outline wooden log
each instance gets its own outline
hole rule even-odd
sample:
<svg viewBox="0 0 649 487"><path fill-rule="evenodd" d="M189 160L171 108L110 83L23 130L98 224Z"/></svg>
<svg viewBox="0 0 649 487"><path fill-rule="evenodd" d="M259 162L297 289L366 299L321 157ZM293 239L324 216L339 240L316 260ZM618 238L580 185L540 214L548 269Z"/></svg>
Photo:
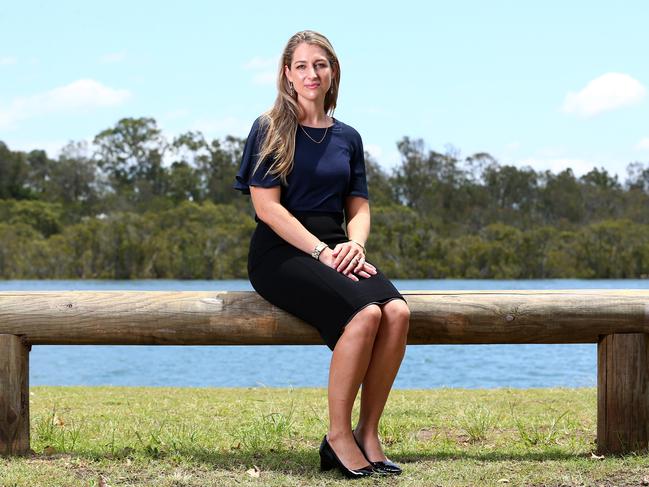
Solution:
<svg viewBox="0 0 649 487"><path fill-rule="evenodd" d="M163 291L50 291L28 292L0 292L0 333L20 335L30 344L234 345L241 344L323 344L314 328L270 304L254 292L196 291L171 292ZM412 312L408 344L568 343L597 343L599 336L617 333L649 333L649 291L588 290L535 291L403 291Z"/></svg>
<svg viewBox="0 0 649 487"><path fill-rule="evenodd" d="M30 446L29 430L30 426L29 419L29 371L28 367L29 351L18 336L12 335L0 334L0 455L22 455L28 453Z"/></svg>
<svg viewBox="0 0 649 487"><path fill-rule="evenodd" d="M613 334L601 338L598 344L598 408L597 437L598 451L603 454L613 454L645 451L649 445L649 334Z"/></svg>

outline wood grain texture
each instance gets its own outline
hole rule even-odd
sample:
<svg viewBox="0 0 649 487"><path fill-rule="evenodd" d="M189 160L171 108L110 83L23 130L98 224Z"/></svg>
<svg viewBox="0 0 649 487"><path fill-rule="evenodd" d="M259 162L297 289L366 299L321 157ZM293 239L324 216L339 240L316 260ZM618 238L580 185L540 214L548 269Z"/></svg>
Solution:
<svg viewBox="0 0 649 487"><path fill-rule="evenodd" d="M23 455L29 451L29 389L28 349L17 336L0 334L0 455Z"/></svg>
<svg viewBox="0 0 649 487"><path fill-rule="evenodd" d="M0 292L0 333L19 335L29 344L229 345L233 344L323 344L315 329L267 302L254 292L194 291L57 291L23 292ZM555 290L545 291L403 291L412 313L408 344L571 343L597 343L599 336L617 333L649 333L649 290Z"/></svg>
<svg viewBox="0 0 649 487"><path fill-rule="evenodd" d="M598 344L598 422L597 435L598 451L603 454L646 451L649 444L649 334L623 334L602 337Z"/></svg>

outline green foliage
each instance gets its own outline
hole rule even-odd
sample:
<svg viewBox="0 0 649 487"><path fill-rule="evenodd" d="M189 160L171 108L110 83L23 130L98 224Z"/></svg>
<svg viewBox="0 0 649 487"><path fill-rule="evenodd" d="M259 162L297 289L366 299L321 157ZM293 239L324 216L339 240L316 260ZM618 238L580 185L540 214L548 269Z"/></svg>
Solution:
<svg viewBox="0 0 649 487"><path fill-rule="evenodd" d="M241 446L246 450L252 452L256 452L266 448L275 451L286 449L288 441L296 434L294 425L293 412L293 407L287 413L275 412L263 414L250 418L246 423L239 425L231 433L234 437L239 438Z"/></svg>
<svg viewBox="0 0 649 487"><path fill-rule="evenodd" d="M591 225L582 229L579 235L576 247L578 259L583 265L585 277L596 277L620 279L634 277L649 272L649 225L635 225L630 220L626 220L605 221Z"/></svg>
<svg viewBox="0 0 649 487"><path fill-rule="evenodd" d="M7 279L19 279L28 276L35 278L46 278L48 257L46 244L41 234L25 223L18 223L12 224L0 223L0 277Z"/></svg>
<svg viewBox="0 0 649 487"><path fill-rule="evenodd" d="M33 200L0 200L0 222L5 222L11 224L25 224L30 226L46 237L59 232L62 227L62 221L63 207L61 203L48 203L43 201Z"/></svg>
<svg viewBox="0 0 649 487"><path fill-rule="evenodd" d="M83 142L69 142L55 161L43 151L12 151L0 141L0 278L160 278L205 279L246 278L248 244L254 225L251 202L232 188L245 140L229 136L221 140L208 140L199 132L186 132L167 142L153 118L124 118L95 137L92 148ZM462 159L452 146L443 153L427 149L423 140L405 137L397 143L401 161L388 173L366 153L366 168L372 211L372 230L368 245L368 259L392 278L475 278L498 279L565 278L649 278L649 168L637 161L627 166L628 178L623 184L602 168L595 168L577 179L569 167L557 174L500 164L488 153L477 153Z"/></svg>
<svg viewBox="0 0 649 487"><path fill-rule="evenodd" d="M16 152L10 151L6 144L0 141L0 199L22 199L32 197L32 191L28 186L29 165L27 159L27 154L20 152Z"/></svg>
<svg viewBox="0 0 649 487"><path fill-rule="evenodd" d="M470 442L479 442L485 440L490 432L498 423L498 418L492 412L492 411L483 405L475 403L467 406L463 409L462 414L456 419L457 427L468 435Z"/></svg>
<svg viewBox="0 0 649 487"><path fill-rule="evenodd" d="M74 450L81 436L82 430L82 421L72 418L65 420L57 413L56 407L53 407L51 411L48 411L41 415L36 415L33 420L33 424L34 436L48 448L54 451L61 451Z"/></svg>
<svg viewBox="0 0 649 487"><path fill-rule="evenodd" d="M567 410L557 416L551 415L548 417L534 417L531 421L527 421L517 416L513 417L520 439L526 447L540 446L550 446L556 444L562 432L560 428L561 422L568 413Z"/></svg>

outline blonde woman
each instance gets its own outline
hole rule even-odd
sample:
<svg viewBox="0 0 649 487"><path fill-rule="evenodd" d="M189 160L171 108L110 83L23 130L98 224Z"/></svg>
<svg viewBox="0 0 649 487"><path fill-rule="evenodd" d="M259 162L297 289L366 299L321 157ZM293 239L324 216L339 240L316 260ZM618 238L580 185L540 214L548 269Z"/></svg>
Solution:
<svg viewBox="0 0 649 487"><path fill-rule="evenodd" d="M251 239L248 260L248 274L253 287L263 298L314 326L332 352L328 385L329 427L320 447L321 470L336 468L350 479L377 474L400 474L402 469L385 456L378 435L379 421L405 351L410 313L404 298L384 275L366 259L365 247L370 231L370 213L362 139L355 129L333 117L340 85L340 64L332 46L326 37L314 31L301 31L292 36L284 49L279 68L276 100L273 107L254 121L244 151L234 187L251 196L257 225ZM351 421L352 407L362 383L359 420L353 430Z"/></svg>

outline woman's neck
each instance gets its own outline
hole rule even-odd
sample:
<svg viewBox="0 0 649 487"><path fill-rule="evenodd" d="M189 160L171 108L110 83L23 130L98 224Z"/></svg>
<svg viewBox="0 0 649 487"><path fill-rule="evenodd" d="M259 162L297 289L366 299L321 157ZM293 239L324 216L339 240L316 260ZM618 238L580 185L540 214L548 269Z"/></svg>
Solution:
<svg viewBox="0 0 649 487"><path fill-rule="evenodd" d="M325 112L323 103L312 102L302 103L300 105L301 110L299 122L300 124L309 126L318 127L320 126L325 127L331 125L331 119Z"/></svg>

